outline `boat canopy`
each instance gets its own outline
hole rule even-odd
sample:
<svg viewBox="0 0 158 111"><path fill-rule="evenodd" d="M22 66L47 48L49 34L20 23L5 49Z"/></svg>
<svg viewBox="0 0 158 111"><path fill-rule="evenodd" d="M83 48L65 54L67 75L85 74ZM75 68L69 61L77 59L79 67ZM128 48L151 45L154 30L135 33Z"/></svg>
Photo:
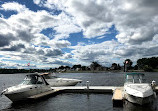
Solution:
<svg viewBox="0 0 158 111"><path fill-rule="evenodd" d="M20 83L24 85L25 83L25 85L38 84L44 84L45 82L46 86L48 84L41 75L35 74L29 74L31 75L26 75L26 76L22 83Z"/></svg>
<svg viewBox="0 0 158 111"><path fill-rule="evenodd" d="M126 82L127 82L130 83L128 82L133 83L144 83L145 81L144 74L142 73L127 73L126 76Z"/></svg>

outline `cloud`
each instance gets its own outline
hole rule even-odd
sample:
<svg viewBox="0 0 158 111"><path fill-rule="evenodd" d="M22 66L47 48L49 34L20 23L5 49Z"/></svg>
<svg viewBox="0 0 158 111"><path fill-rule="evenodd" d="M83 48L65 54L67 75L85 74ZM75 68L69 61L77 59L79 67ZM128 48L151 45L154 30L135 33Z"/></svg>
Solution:
<svg viewBox="0 0 158 111"><path fill-rule="evenodd" d="M7 34L0 34L0 47L8 46L11 42L11 41L17 39L12 35L14 34L9 33Z"/></svg>
<svg viewBox="0 0 158 111"><path fill-rule="evenodd" d="M155 19L157 19L157 7L154 5L151 4L157 4L157 2L155 1L151 1L150 3L146 3L149 1L145 0L142 0L138 1L134 0L132 1L124 0L123 3L121 3L117 2L116 10L113 12L118 14L116 15L115 16L115 25L119 33L116 37L117 37L119 42L123 43L136 44L140 44L144 42L151 41L155 35L156 35L158 30L157 23L156 21L155 23Z"/></svg>
<svg viewBox="0 0 158 111"><path fill-rule="evenodd" d="M38 5L40 4L41 0L33 0L34 3Z"/></svg>
<svg viewBox="0 0 158 111"><path fill-rule="evenodd" d="M64 12L63 12L59 15L58 16L58 17L60 21L59 21L57 26L55 28L54 26L54 30L56 31L55 39L54 37L55 40L65 39L69 38L69 34L74 33L81 32L81 28L77 25L76 20L69 15Z"/></svg>
<svg viewBox="0 0 158 111"><path fill-rule="evenodd" d="M61 50L60 49L56 49L50 50L52 49L46 49L46 51L44 52L46 52L45 56L50 56L48 57L54 56L58 56L62 54Z"/></svg>
<svg viewBox="0 0 158 111"><path fill-rule="evenodd" d="M69 0L33 0L33 2L37 5L41 6L42 7L46 7L50 9L60 10L64 10L65 8L64 4Z"/></svg>
<svg viewBox="0 0 158 111"><path fill-rule="evenodd" d="M49 44L51 45L49 46L60 48L66 48L72 44L68 41L66 40L50 40Z"/></svg>
<svg viewBox="0 0 158 111"><path fill-rule="evenodd" d="M155 0L150 0L150 2L147 0L120 0L86 0L82 1L78 0L33 0L33 2L41 7L47 7L50 12L43 10L37 10L36 12L29 10L26 6L16 2L11 2L5 3L0 6L0 10L6 11L13 11L17 12L17 13L7 18L3 18L3 15L1 15L0 22L0 49L2 54L7 55L6 58L15 59L21 60L26 59L38 62L46 63L63 64L72 64L81 62L84 64L88 64L93 61L97 61L101 63L106 64L114 62L122 63L123 59L130 58L135 61L142 57L158 56L156 49L158 46L157 37L158 29L158 11L158 2ZM68 38L74 33L78 33L83 32L84 39L88 41L87 39L93 43L85 43L87 42L82 43L82 41L76 46L72 46ZM92 38L96 38L97 42L107 34L109 34L110 29L113 25L117 29L116 40L104 41L100 43L96 43ZM49 38L47 34L43 35L42 31L47 29L51 30L55 32L49 34ZM67 53L63 51L63 47L72 50L71 52ZM61 11L58 14L52 13L54 11ZM10 51L14 51L14 54L8 52ZM71 59L70 61L65 61ZM51 58L55 59L54 61ZM58 57L60 59L56 59Z"/></svg>
<svg viewBox="0 0 158 111"><path fill-rule="evenodd" d="M70 66L74 65L70 62L66 60L61 60L58 59L54 60L48 63L51 64L55 64L60 65L58 64L63 65Z"/></svg>
<svg viewBox="0 0 158 111"><path fill-rule="evenodd" d="M22 44L18 44L11 46L8 48L4 48L0 51L19 51L23 48L24 48L26 47Z"/></svg>
<svg viewBox="0 0 158 111"><path fill-rule="evenodd" d="M131 59L135 64L137 60L143 57L149 57L156 56L158 55L158 51L155 49L158 48L157 41L158 36L154 36L153 40L146 43L131 45L127 44L127 45L120 43L119 42L114 40L110 41L105 41L101 43L95 44L85 45L87 44L78 44L77 46L73 46L69 47L73 50L71 52L73 56L71 57L78 62L75 63L79 63L81 64L88 65L92 63L90 62L96 61L103 65L110 66L113 62L118 63L121 65L123 65L123 61L126 59Z"/></svg>
<svg viewBox="0 0 158 111"><path fill-rule="evenodd" d="M100 63L106 63L108 62L106 61L111 62L115 61L113 59L114 56L116 58L117 57L114 53L114 52L116 49L117 46L118 48L120 44L118 42L114 41L104 41L104 42L97 44L84 45L72 46L70 48L74 49L70 52L73 54L73 58L76 60L80 61L79 63L85 64L89 64L94 61L96 61Z"/></svg>
<svg viewBox="0 0 158 111"><path fill-rule="evenodd" d="M66 11L72 15L76 19L79 26L83 29L83 33L86 38L95 38L96 36L100 36L106 33L106 32L112 25L112 23L113 17L108 8L108 2L101 1L100 3L97 1L93 1L89 0L82 2L78 0L71 0L66 3L67 8Z"/></svg>
<svg viewBox="0 0 158 111"><path fill-rule="evenodd" d="M63 53L61 49L61 48L65 48L71 45L70 41L64 40L59 40L51 39L40 32L43 30L48 28L59 27L59 23L60 24L64 24L65 23L61 21L60 17L54 16L49 13L46 11L40 11L34 12L29 10L23 5L18 4L18 3L13 2L11 3L5 3L5 5L3 5L3 9L8 10L13 10L18 12L17 14L13 15L8 18L1 18L0 21L1 21L0 28L0 51L3 56L4 54L3 60L8 60L32 61L37 63L39 62L47 64L49 64L53 61L50 58L62 57ZM59 60L58 61L53 63L59 63L67 65L70 65L71 63L65 61ZM14 66L18 68L21 66L22 68L26 68L24 64L24 67L23 64L19 64L19 66L15 64ZM13 8L6 8L10 6L11 5L15 6L17 5L18 6L17 9ZM69 36L69 32L65 32L68 34L65 34ZM59 31L58 31L58 35L61 35ZM23 11L22 9L18 7L22 7L23 7ZM48 59L50 61L44 61ZM7 65L10 62L6 62ZM57 30L62 30L58 28ZM39 65L38 65L40 67L44 67ZM14 53L11 52L15 51L14 52Z"/></svg>
<svg viewBox="0 0 158 111"><path fill-rule="evenodd" d="M1 9L2 10L6 10L6 11L10 10L13 11L22 12L28 9L24 6L26 5L22 5L16 2L9 2L7 3L2 4Z"/></svg>
<svg viewBox="0 0 158 111"><path fill-rule="evenodd" d="M158 18L157 13L158 15L157 8L157 1L153 0L149 3L148 0L138 0L140 1L135 0L131 1L127 0L121 0L123 1L115 0L111 1L107 0L106 1L100 0L87 0L83 1L77 0L59 0L61 1L55 0L56 1L46 0L44 3L43 0L39 1L40 0L34 2L37 4L41 3L43 5L40 5L50 9L54 9L55 6L57 9L67 13L72 16L67 16L69 20L73 19L74 23L76 23L82 30L85 38L89 38L89 39L104 35L104 34L108 33L108 29L113 25L114 25L119 33L116 37L120 43L129 44L140 44L144 42L151 41L158 31L157 22ZM60 32L66 30L63 28L57 27L56 30L62 34L64 36L61 36L57 34L55 37L59 39L63 37L67 38L69 34L73 32L68 31L68 34L65 33L64 34ZM63 26L69 29L66 25Z"/></svg>
<svg viewBox="0 0 158 111"><path fill-rule="evenodd" d="M157 22L156 22L158 18L157 13L158 15L157 8L157 1L153 0L150 2L147 0L138 0L140 1L135 0L131 1L127 0L121 0L123 1L115 0L112 1L108 0L105 1L101 0L87 0L83 1L77 0L70 0L66 1L62 0L60 1L56 0L54 1L48 0L44 2L43 1L43 6L51 9L52 8L56 7L61 10L68 13L76 22L76 23L82 30L85 38L94 38L106 34L109 28L114 24L119 33L116 37L117 38L119 42L126 44L140 44L144 42L151 41L158 31Z"/></svg>

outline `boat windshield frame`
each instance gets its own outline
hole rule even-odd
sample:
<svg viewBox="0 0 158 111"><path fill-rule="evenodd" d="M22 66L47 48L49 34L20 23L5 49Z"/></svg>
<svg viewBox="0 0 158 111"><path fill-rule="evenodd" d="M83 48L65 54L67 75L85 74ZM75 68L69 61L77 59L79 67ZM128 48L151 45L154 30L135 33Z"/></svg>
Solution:
<svg viewBox="0 0 158 111"><path fill-rule="evenodd" d="M126 81L124 82L129 83L145 83L146 79L145 80L145 75L142 73L127 73L126 76Z"/></svg>
<svg viewBox="0 0 158 111"><path fill-rule="evenodd" d="M26 76L22 82L21 81L20 85L32 85L43 84L46 82L42 80L44 79L43 78L37 74L29 74L31 75L26 75Z"/></svg>

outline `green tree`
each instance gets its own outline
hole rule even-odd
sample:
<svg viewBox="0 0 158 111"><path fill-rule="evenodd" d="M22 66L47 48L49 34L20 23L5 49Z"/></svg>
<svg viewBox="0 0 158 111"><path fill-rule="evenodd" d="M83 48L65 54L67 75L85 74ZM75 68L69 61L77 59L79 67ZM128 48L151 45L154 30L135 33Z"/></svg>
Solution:
<svg viewBox="0 0 158 111"><path fill-rule="evenodd" d="M151 66L145 65L143 69L144 69L144 71L148 72L152 72L153 70L153 68Z"/></svg>
<svg viewBox="0 0 158 111"><path fill-rule="evenodd" d="M144 58L137 60L137 64L140 70L141 69L145 69L143 68L147 69L145 68L150 67L153 69L158 68L158 57L153 57L149 58Z"/></svg>
<svg viewBox="0 0 158 111"><path fill-rule="evenodd" d="M101 67L101 65L96 62L92 62L90 66L90 69L94 71L95 69L96 71L97 67Z"/></svg>
<svg viewBox="0 0 158 111"><path fill-rule="evenodd" d="M81 68L82 67L81 64L77 64L79 65L73 65L73 67L72 68L76 70L77 68Z"/></svg>
<svg viewBox="0 0 158 111"><path fill-rule="evenodd" d="M111 69L112 68L113 70L117 70L117 64L116 63L112 63Z"/></svg>

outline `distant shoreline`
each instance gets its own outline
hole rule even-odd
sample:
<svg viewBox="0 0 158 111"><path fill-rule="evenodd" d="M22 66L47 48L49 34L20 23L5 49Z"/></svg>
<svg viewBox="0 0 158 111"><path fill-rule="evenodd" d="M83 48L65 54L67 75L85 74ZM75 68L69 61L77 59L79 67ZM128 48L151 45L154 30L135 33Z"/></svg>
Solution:
<svg viewBox="0 0 158 111"><path fill-rule="evenodd" d="M117 73L117 72L122 73L120 72L124 73L123 70L111 70L109 71L71 71L57 72L53 72L56 73L106 73L110 72ZM30 74L27 72L23 73L25 72L20 72L18 73L0 73L1 74ZM131 72L145 72L147 71L141 70L130 70L126 73ZM151 71L154 72L158 72L158 70L153 70L155 71ZM32 73L36 73L34 72L29 72ZM41 73L45 73L43 72L38 72Z"/></svg>
<svg viewBox="0 0 158 111"><path fill-rule="evenodd" d="M113 72L117 72L115 73L120 72L125 72L122 70L111 70L109 71L72 71L58 72L59 73L102 73ZM130 70L127 72L146 72L143 70Z"/></svg>

